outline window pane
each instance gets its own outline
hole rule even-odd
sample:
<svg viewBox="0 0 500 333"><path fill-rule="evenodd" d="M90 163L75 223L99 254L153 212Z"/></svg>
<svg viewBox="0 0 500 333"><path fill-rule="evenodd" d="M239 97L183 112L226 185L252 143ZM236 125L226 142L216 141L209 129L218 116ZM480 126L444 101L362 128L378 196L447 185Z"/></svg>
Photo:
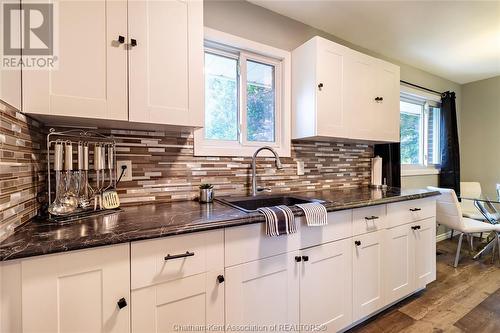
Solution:
<svg viewBox="0 0 500 333"><path fill-rule="evenodd" d="M422 143L422 125L423 107L422 105L401 101L400 106L401 111L400 118L401 155L401 164L423 164Z"/></svg>
<svg viewBox="0 0 500 333"><path fill-rule="evenodd" d="M247 141L271 142L275 142L275 89L274 74L275 70L274 66L247 60Z"/></svg>
<svg viewBox="0 0 500 333"><path fill-rule="evenodd" d="M237 74L237 60L230 58L205 52L205 138L215 140L225 140L238 141L238 97Z"/></svg>
<svg viewBox="0 0 500 333"><path fill-rule="evenodd" d="M440 131L440 107L429 107L427 123L427 152L428 164L439 164L440 162L439 129Z"/></svg>

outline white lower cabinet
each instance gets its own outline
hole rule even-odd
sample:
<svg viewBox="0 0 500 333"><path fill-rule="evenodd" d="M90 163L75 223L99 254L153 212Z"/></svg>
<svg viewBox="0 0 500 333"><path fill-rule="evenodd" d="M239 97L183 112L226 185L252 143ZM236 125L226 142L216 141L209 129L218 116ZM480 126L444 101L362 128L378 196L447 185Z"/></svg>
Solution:
<svg viewBox="0 0 500 333"><path fill-rule="evenodd" d="M297 325L299 318L299 272L302 263L296 261L299 256L299 251L293 251L288 253L235 266L226 268L226 283L225 287L226 299L225 305L226 323L228 331L242 331L252 327L277 327L274 331L279 332L289 331L285 325Z"/></svg>
<svg viewBox="0 0 500 333"><path fill-rule="evenodd" d="M224 326L224 293L223 280L219 277L223 277L223 271L200 274L172 281L153 286L132 291L131 297L132 303L132 332L142 333L171 332L191 332L207 331L216 331Z"/></svg>
<svg viewBox="0 0 500 333"><path fill-rule="evenodd" d="M312 247L301 251L300 286L300 322L307 332L311 326L324 326L323 330L327 332L335 332L349 325L352 321L352 261L351 238Z"/></svg>
<svg viewBox="0 0 500 333"><path fill-rule="evenodd" d="M425 287L429 283L436 279L436 222L434 217L432 217L412 224L416 227L413 234L415 241L415 288L418 289Z"/></svg>
<svg viewBox="0 0 500 333"><path fill-rule="evenodd" d="M422 288L436 279L434 200L417 200L358 210L329 213L329 225L325 227L308 227L301 219L297 234L272 238L265 235L264 226L260 224L155 239L99 248L19 260L0 264L0 332L17 333L72 332L135 333L221 331L230 331L271 330L275 332L322 330L329 332L341 331Z"/></svg>
<svg viewBox="0 0 500 333"><path fill-rule="evenodd" d="M383 230L361 235L355 236L352 241L352 247L353 259L352 263L353 285L353 321L356 321L376 311L385 305L383 280L385 275L384 272L384 234L385 230Z"/></svg>
<svg viewBox="0 0 500 333"><path fill-rule="evenodd" d="M415 267L414 263L415 251L415 246L413 236L414 230L411 228L412 224L407 224L395 227L387 230L386 235L386 243L385 260L386 258L385 280L387 303L391 303L414 291L415 287Z"/></svg>
<svg viewBox="0 0 500 333"><path fill-rule="evenodd" d="M125 244L91 250L79 251L24 260L21 264L22 272L22 332L52 333L57 332L90 332L122 333L130 331L129 295L130 291L129 244Z"/></svg>
<svg viewBox="0 0 500 333"><path fill-rule="evenodd" d="M424 287L429 283L435 280L436 276L436 235L435 237L436 227L435 218L430 218L410 223L388 229L386 236L386 265L385 274L387 303L391 303L396 301L416 290Z"/></svg>

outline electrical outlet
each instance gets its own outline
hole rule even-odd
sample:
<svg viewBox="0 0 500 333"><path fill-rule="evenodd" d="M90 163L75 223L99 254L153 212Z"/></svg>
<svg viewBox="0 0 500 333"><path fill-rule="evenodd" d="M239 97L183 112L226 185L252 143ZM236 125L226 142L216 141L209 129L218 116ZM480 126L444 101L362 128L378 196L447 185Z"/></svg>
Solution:
<svg viewBox="0 0 500 333"><path fill-rule="evenodd" d="M124 160L122 161L117 161L117 176L118 178L121 174L122 170L122 166L125 166L126 168L120 181L132 181L132 161L128 160Z"/></svg>
<svg viewBox="0 0 500 333"><path fill-rule="evenodd" d="M304 167L304 161L297 161L297 175L303 175L305 174Z"/></svg>

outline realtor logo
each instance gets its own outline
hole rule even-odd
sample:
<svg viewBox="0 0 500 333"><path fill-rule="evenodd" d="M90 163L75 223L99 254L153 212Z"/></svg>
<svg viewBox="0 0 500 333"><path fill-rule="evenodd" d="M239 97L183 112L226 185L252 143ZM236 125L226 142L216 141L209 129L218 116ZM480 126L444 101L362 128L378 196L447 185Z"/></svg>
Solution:
<svg viewBox="0 0 500 333"><path fill-rule="evenodd" d="M3 69L17 69L21 67L23 70L28 69L54 69L57 58L55 54L55 32L57 31L55 25L55 8L53 3L23 2L22 6L18 3L3 3L2 10L2 38L3 56L1 64Z"/></svg>

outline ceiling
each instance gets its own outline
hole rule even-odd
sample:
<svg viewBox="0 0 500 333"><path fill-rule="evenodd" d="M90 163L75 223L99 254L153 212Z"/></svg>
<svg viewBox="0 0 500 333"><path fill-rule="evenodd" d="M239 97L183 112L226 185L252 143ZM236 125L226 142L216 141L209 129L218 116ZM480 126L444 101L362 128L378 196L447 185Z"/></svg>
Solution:
<svg viewBox="0 0 500 333"><path fill-rule="evenodd" d="M344 1L322 0L249 0L253 3L321 30L354 44L461 84L479 80L500 75L500 0L488 1Z"/></svg>

